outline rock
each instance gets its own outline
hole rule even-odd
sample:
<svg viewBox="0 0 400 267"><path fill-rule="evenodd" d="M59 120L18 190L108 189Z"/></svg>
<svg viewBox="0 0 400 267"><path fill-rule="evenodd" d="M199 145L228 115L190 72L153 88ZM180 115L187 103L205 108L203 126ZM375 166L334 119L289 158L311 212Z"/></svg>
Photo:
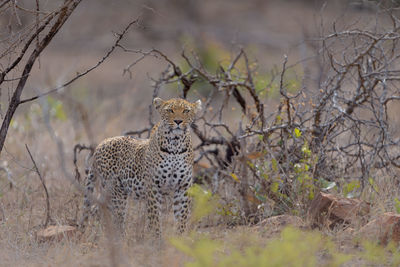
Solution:
<svg viewBox="0 0 400 267"><path fill-rule="evenodd" d="M371 221L360 229L358 232L359 237L368 239L372 241L379 241L379 243L383 245L387 245L391 240L398 245L400 240L400 215L392 212L388 212L375 219Z"/></svg>
<svg viewBox="0 0 400 267"><path fill-rule="evenodd" d="M313 227L324 225L330 227L332 227L339 223L346 223L353 224L362 223L366 220L365 215L369 213L370 209L370 204L364 201L357 199L346 198L330 194L320 192L314 199L311 204L308 213L308 218L310 222Z"/></svg>
<svg viewBox="0 0 400 267"><path fill-rule="evenodd" d="M47 228L39 230L36 234L36 237L39 242L52 241L57 241L57 242L65 238L69 239L75 236L77 229L76 227L67 225L51 225L53 226L48 226Z"/></svg>

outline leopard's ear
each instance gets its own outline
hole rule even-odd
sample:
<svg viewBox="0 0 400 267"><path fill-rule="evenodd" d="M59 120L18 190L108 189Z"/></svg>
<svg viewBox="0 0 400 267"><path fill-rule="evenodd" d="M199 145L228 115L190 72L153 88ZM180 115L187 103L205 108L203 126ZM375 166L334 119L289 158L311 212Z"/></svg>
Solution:
<svg viewBox="0 0 400 267"><path fill-rule="evenodd" d="M164 100L160 99L162 98L157 97L155 99L154 97L153 104L156 109L159 109L164 102Z"/></svg>
<svg viewBox="0 0 400 267"><path fill-rule="evenodd" d="M196 113L197 112L201 111L202 107L202 104L201 100L197 100L194 104L196 109Z"/></svg>

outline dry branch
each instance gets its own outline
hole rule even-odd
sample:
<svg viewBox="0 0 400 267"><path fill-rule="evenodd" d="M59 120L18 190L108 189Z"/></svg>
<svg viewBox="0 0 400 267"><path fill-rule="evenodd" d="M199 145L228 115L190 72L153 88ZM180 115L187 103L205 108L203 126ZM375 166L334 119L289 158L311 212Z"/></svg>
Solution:
<svg viewBox="0 0 400 267"><path fill-rule="evenodd" d="M79 183L81 183L81 176L77 163L78 157L78 153L79 153L83 150L89 150L90 152L88 156L89 159L93 154L95 149L93 146L89 146L78 144L77 143L74 147L73 151L74 155L73 159L73 163L75 167L75 180Z"/></svg>
<svg viewBox="0 0 400 267"><path fill-rule="evenodd" d="M18 66L34 40L36 40L36 47L30 55L26 62L21 75L20 75L18 84L14 91L0 129L0 153L1 153L6 137L11 120L18 106L25 103L33 101L39 98L58 91L68 86L80 78L86 75L101 65L114 51L120 44L121 41L132 25L136 24L138 20L136 19L132 21L125 27L121 33L116 34L117 37L115 42L103 57L94 65L83 72L78 74L70 80L55 88L48 91L26 99L20 99L25 86L26 82L29 77L32 68L35 62L39 57L41 53L51 41L81 1L82 0L67 0L60 9L47 16L46 20L39 25L39 18L37 16L36 29L26 41L19 55L4 71L0 73L0 84L9 80L6 79L7 74ZM45 30L52 23L53 23L52 27L44 37L39 41L39 34ZM39 8L38 3L36 8Z"/></svg>
<svg viewBox="0 0 400 267"><path fill-rule="evenodd" d="M28 102L33 101L39 98L50 94L58 91L68 86L80 78L86 75L101 65L114 51L119 45L119 44L132 25L136 24L138 20L139 19L135 19L128 24L121 33L116 34L117 38L115 42L102 58L94 65L83 72L78 74L74 77L68 81L57 87L48 91L26 99L21 100L18 104L22 104Z"/></svg>
<svg viewBox="0 0 400 267"><path fill-rule="evenodd" d="M10 65L11 69L16 67L27 50L30 44L49 23L55 20L53 24L48 32L39 43L32 52L24 65L21 77L13 93L5 116L0 129L0 153L2 151L11 120L17 108L20 104L20 98L30 73L35 62L41 53L51 41L81 1L82 0L68 0L64 2L63 6L40 27L38 29L27 42L20 57L15 62L15 64ZM2 83L7 72L0 75L0 84Z"/></svg>
<svg viewBox="0 0 400 267"><path fill-rule="evenodd" d="M29 149L27 144L25 144L26 149L34 166L35 171L38 175L45 192L46 200L46 217L44 225L45 228L51 220L50 211L50 203L48 190L43 177L42 176L32 155Z"/></svg>

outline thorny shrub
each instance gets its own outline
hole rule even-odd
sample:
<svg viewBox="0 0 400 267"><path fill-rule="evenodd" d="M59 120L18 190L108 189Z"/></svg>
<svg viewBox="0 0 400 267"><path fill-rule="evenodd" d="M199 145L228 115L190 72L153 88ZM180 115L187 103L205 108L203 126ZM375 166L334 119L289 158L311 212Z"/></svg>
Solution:
<svg viewBox="0 0 400 267"><path fill-rule="evenodd" d="M333 188L347 196L357 196L373 183L375 175L387 175L397 181L396 172L400 165L400 156L398 152L399 138L393 118L400 99L399 88L400 20L389 11L383 19L376 19L376 25L361 30L355 25L339 30L339 26L334 24L330 33L306 42L314 54L292 64L285 55L282 66L273 68L269 73L260 73L258 63L252 60L242 47L229 59L216 57L215 64L209 64L210 57L203 58L199 55L222 54L187 49L182 52L181 60L177 63L159 50L153 49L146 51L129 49L118 43L124 52L140 56L123 71L130 74L132 68L147 56L154 56L167 63L167 67L154 82L153 97L177 87L180 98L201 97L204 103L203 108L192 128L196 139L195 147L196 183L205 184L213 194L219 194L218 214L228 219L229 224L253 222L273 214L290 213L303 215L316 192ZM149 105L149 128L125 133L137 136L148 134L154 123L154 111Z"/></svg>

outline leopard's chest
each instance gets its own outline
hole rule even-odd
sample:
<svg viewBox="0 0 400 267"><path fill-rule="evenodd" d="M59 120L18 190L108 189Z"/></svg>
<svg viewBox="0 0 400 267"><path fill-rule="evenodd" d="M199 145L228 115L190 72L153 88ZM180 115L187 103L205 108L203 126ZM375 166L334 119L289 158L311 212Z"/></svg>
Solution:
<svg viewBox="0 0 400 267"><path fill-rule="evenodd" d="M188 160L189 156L188 152L185 153L177 154L178 155L165 153L164 154L159 163L155 168L156 175L155 176L156 182L161 190L165 193L178 188L186 183L190 183L192 172L192 167Z"/></svg>

